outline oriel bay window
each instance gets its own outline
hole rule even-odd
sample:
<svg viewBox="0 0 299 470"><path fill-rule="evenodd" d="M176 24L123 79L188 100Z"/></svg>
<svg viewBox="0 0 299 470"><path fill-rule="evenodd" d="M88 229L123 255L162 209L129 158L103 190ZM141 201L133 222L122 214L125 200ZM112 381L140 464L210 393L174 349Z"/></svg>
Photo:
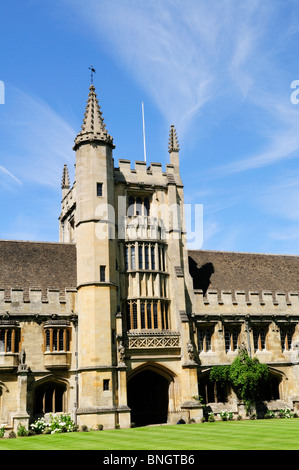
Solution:
<svg viewBox="0 0 299 470"><path fill-rule="evenodd" d="M148 300L137 299L128 301L126 305L127 321L127 330L136 329L140 330L147 329L155 329L164 330L169 329L169 321L168 316L169 305L167 301L161 300Z"/></svg>
<svg viewBox="0 0 299 470"><path fill-rule="evenodd" d="M66 325L57 327L58 326L46 326L44 331L45 337L45 352L66 352L70 350L70 330Z"/></svg>
<svg viewBox="0 0 299 470"><path fill-rule="evenodd" d="M155 270L165 272L166 270L166 264L165 260L166 254L166 250L165 246L157 243L138 242L134 243L129 243L125 245L125 251L124 255L125 265L125 271L136 270Z"/></svg>
<svg viewBox="0 0 299 470"><path fill-rule="evenodd" d="M128 201L128 209L127 213L128 217L131 217L140 215L145 216L149 216L150 210L150 202L148 197L146 196L129 196Z"/></svg>
<svg viewBox="0 0 299 470"><path fill-rule="evenodd" d="M19 349L18 347L19 341L19 329L15 326L11 324L6 324L8 325L2 324L0 322L0 353L17 353Z"/></svg>

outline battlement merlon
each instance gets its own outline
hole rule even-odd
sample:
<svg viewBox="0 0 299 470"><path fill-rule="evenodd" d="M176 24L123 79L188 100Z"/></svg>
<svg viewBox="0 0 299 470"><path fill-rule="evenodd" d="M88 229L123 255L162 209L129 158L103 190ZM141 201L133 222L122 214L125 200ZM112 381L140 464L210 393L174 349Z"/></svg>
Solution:
<svg viewBox="0 0 299 470"><path fill-rule="evenodd" d="M18 288L0 288L0 312L12 311L19 314L20 313L24 314L32 312L41 313L46 313L50 312L58 314L68 311L72 311L75 307L75 298L76 288L71 287L63 289L50 288L44 289L32 286L32 287L26 289Z"/></svg>
<svg viewBox="0 0 299 470"><path fill-rule="evenodd" d="M131 161L127 159L119 159L119 167L114 168L114 177L116 183L132 184L144 186L148 185L151 186L166 187L170 184L174 184L179 187L183 186L180 176L175 171L175 166L170 163L166 164L166 171L163 171L162 164L157 162L151 162L149 166L143 161L135 161L135 166L131 167Z"/></svg>
<svg viewBox="0 0 299 470"><path fill-rule="evenodd" d="M205 293L201 290L194 290L195 304L195 316L209 313L230 314L234 315L241 314L275 315L299 315L299 292L291 292L251 291L247 292L243 291L227 291L209 290Z"/></svg>

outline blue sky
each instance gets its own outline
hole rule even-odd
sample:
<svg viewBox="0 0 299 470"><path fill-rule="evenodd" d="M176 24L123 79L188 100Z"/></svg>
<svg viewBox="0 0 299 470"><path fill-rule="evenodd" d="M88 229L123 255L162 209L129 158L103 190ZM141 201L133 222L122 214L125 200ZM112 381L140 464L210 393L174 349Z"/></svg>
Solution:
<svg viewBox="0 0 299 470"><path fill-rule="evenodd" d="M181 172L185 188L185 203L203 204L204 224L203 249L291 254L299 254L299 104L291 103L291 82L299 79L299 0L13 0L1 3L0 80L5 84L5 104L0 104L0 188L1 206L0 239L57 241L61 194L60 184L63 166L67 162L73 181L75 156L72 148L74 138L81 125L90 83L89 68L91 64L97 69L94 81L108 131L113 136L116 147L114 154L116 165L119 158L129 158L132 162L143 159L143 148L141 103L144 102L147 152L147 160L168 164L168 137L170 125L175 125L180 143Z"/></svg>

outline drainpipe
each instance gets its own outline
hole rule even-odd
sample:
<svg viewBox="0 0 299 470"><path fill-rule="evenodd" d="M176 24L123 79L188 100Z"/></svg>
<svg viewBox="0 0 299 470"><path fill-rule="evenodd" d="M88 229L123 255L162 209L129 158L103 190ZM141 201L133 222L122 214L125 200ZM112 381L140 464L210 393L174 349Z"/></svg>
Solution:
<svg viewBox="0 0 299 470"><path fill-rule="evenodd" d="M77 414L79 398L79 394L78 375L78 319L77 317L74 321L75 330L76 340L76 345L75 356L76 360L75 371L75 423L77 426Z"/></svg>

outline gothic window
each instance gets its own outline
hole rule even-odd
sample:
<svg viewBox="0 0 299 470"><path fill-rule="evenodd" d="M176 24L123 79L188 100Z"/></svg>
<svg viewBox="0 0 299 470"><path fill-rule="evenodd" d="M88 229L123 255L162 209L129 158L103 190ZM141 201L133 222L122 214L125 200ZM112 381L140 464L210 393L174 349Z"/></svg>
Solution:
<svg viewBox="0 0 299 470"><path fill-rule="evenodd" d="M136 205L135 214L138 215L142 215L142 199L139 197L137 197L136 200Z"/></svg>
<svg viewBox="0 0 299 470"><path fill-rule="evenodd" d="M292 344L293 330L289 328L282 328L280 329L281 347L282 351L287 351L292 349Z"/></svg>
<svg viewBox="0 0 299 470"><path fill-rule="evenodd" d="M144 199L144 214L145 216L149 216L149 212L150 206L149 200L146 196Z"/></svg>
<svg viewBox="0 0 299 470"><path fill-rule="evenodd" d="M210 328L200 328L198 331L198 346L199 352L205 352L212 351L212 328L208 327Z"/></svg>
<svg viewBox="0 0 299 470"><path fill-rule="evenodd" d="M145 269L149 269L149 246L147 245L145 245Z"/></svg>
<svg viewBox="0 0 299 470"><path fill-rule="evenodd" d="M139 269L140 270L157 270L165 272L165 248L154 243L149 243L139 242L135 244L126 244L124 248L124 262L126 271Z"/></svg>
<svg viewBox="0 0 299 470"><path fill-rule="evenodd" d="M139 196L135 197L131 195L130 195L128 199L128 208L127 213L128 217L131 217L140 215L145 216L149 216L150 212L150 202L148 197Z"/></svg>
<svg viewBox="0 0 299 470"><path fill-rule="evenodd" d="M127 246L125 246L125 269L126 271L129 270L129 247Z"/></svg>
<svg viewBox="0 0 299 470"><path fill-rule="evenodd" d="M133 329L137 329L138 325L137 314L137 303L135 302L133 302Z"/></svg>
<svg viewBox="0 0 299 470"><path fill-rule="evenodd" d="M139 243L138 250L139 265L139 269L143 269L143 246L140 244Z"/></svg>
<svg viewBox="0 0 299 470"><path fill-rule="evenodd" d="M137 269L135 267L135 247L133 244L131 247L131 269L133 270Z"/></svg>
<svg viewBox="0 0 299 470"><path fill-rule="evenodd" d="M261 351L266 350L266 339L267 329L264 327L254 327L253 330L253 334L254 350L257 351Z"/></svg>
<svg viewBox="0 0 299 470"><path fill-rule="evenodd" d="M151 307L151 303L149 302L147 302L147 319L148 329L152 329L152 324Z"/></svg>
<svg viewBox="0 0 299 470"><path fill-rule="evenodd" d="M128 200L128 217L132 217L133 216L135 211L134 204L134 199L131 195Z"/></svg>
<svg viewBox="0 0 299 470"><path fill-rule="evenodd" d="M153 300L137 300L129 300L126 305L127 321L127 330L136 329L156 329L163 330L169 328L168 312L169 308L167 301Z"/></svg>
<svg viewBox="0 0 299 470"><path fill-rule="evenodd" d="M70 334L68 328L57 328L49 327L45 329L45 346L46 352L54 352L61 351L65 352L69 351L70 347Z"/></svg>
<svg viewBox="0 0 299 470"><path fill-rule="evenodd" d="M8 327L2 328L0 324L0 353L13 353L18 352L18 330L15 328Z"/></svg>
<svg viewBox="0 0 299 470"><path fill-rule="evenodd" d="M239 329L226 327L225 330L225 346L226 352L232 352L237 350L239 337Z"/></svg>
<svg viewBox="0 0 299 470"><path fill-rule="evenodd" d="M155 270L155 247L153 246L151 246L151 269L154 270Z"/></svg>
<svg viewBox="0 0 299 470"><path fill-rule="evenodd" d="M140 304L140 309L141 325L141 329L145 329L146 325L145 316L145 302L142 301Z"/></svg>

